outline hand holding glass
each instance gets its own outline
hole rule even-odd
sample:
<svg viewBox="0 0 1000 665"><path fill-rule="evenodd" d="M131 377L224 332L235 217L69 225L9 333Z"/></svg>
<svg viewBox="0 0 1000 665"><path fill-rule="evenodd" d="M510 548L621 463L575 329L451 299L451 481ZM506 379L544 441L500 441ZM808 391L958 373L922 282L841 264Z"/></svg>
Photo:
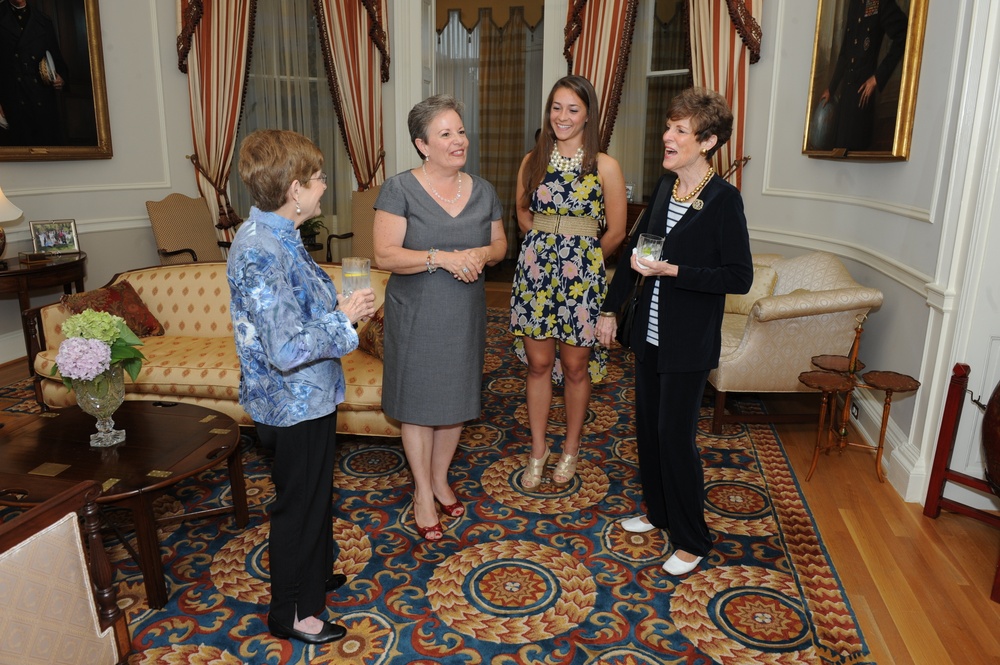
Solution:
<svg viewBox="0 0 1000 665"><path fill-rule="evenodd" d="M652 261L659 261L664 241L664 237L644 233L639 235L639 240L637 244L637 258L641 260Z"/></svg>
<svg viewBox="0 0 1000 665"><path fill-rule="evenodd" d="M364 289L370 288L370 259L357 257L345 257L342 261L343 295L348 298L354 291Z"/></svg>

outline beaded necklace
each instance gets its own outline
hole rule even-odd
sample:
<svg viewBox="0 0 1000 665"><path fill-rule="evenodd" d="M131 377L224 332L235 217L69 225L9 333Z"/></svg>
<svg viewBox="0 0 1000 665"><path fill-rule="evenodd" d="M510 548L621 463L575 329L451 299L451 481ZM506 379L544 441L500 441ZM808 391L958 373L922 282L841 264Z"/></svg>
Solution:
<svg viewBox="0 0 1000 665"><path fill-rule="evenodd" d="M584 154L582 146L578 148L573 157L565 157L558 151L558 146L554 146L550 159L550 164L556 171L578 171L582 165Z"/></svg>
<svg viewBox="0 0 1000 665"><path fill-rule="evenodd" d="M686 202L697 195L709 181L714 174L714 167L710 166L706 174L700 183L687 195L683 197L678 196L679 178L673 183L672 198L676 201L682 203Z"/></svg>
<svg viewBox="0 0 1000 665"><path fill-rule="evenodd" d="M424 161L421 168L433 195L441 201L448 204L453 204L460 200L462 193L462 176L460 171L458 174L458 180L457 193L455 197L451 199L448 199L439 194L431 182L426 170Z"/></svg>

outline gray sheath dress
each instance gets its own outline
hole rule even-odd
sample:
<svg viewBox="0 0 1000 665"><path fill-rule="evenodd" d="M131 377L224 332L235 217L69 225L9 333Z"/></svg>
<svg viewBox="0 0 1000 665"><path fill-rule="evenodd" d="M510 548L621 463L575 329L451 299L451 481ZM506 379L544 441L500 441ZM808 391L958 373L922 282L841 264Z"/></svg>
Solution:
<svg viewBox="0 0 1000 665"><path fill-rule="evenodd" d="M382 406L386 415L402 422L425 426L440 426L460 423L480 417L486 321L485 276L481 274L477 282L469 284L456 279L446 270L439 269L433 273L422 271L411 275L392 274L387 285L385 301L384 364ZM374 207L407 219L403 248L426 252L433 247L441 253L489 245L491 237L491 222L502 218L502 209L494 188L489 182L473 175L471 198L458 216L452 218L420 184L410 171L406 171L384 181Z"/></svg>

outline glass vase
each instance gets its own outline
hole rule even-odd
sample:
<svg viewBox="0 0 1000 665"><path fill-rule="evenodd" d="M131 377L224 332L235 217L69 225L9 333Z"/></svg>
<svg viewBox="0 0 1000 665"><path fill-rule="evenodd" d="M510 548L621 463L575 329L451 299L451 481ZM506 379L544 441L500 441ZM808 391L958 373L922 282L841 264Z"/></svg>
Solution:
<svg viewBox="0 0 1000 665"><path fill-rule="evenodd" d="M107 370L90 381L72 380L72 385L76 395L78 405L86 413L97 418L97 433L91 435L90 441L91 447L109 447L125 441L125 431L115 430L112 415L121 405L124 399L124 373L121 365L113 365Z"/></svg>

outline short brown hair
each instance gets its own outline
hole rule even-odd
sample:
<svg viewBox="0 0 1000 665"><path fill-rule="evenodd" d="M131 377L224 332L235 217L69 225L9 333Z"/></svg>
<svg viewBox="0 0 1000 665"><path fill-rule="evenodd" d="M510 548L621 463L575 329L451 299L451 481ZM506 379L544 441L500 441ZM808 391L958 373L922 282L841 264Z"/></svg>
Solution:
<svg viewBox="0 0 1000 665"><path fill-rule="evenodd" d="M462 120L464 105L450 94L438 94L421 101L410 110L407 121L410 138L421 160L425 161L426 157L416 146L417 138L427 143L427 131L431 123L440 113L450 110L455 111Z"/></svg>
<svg viewBox="0 0 1000 665"><path fill-rule="evenodd" d="M695 136L698 141L704 141L714 134L717 138L717 143L704 155L708 160L732 137L733 115L725 98L717 92L704 88L691 87L682 91L671 99L666 118L674 121L688 118L692 120Z"/></svg>
<svg viewBox="0 0 1000 665"><path fill-rule="evenodd" d="M241 178L258 208L266 212L274 211L284 205L288 188L296 179L306 187L310 187L312 174L322 169L324 161L322 153L309 138L293 131L269 129L255 131L246 137L240 147L238 169Z"/></svg>

